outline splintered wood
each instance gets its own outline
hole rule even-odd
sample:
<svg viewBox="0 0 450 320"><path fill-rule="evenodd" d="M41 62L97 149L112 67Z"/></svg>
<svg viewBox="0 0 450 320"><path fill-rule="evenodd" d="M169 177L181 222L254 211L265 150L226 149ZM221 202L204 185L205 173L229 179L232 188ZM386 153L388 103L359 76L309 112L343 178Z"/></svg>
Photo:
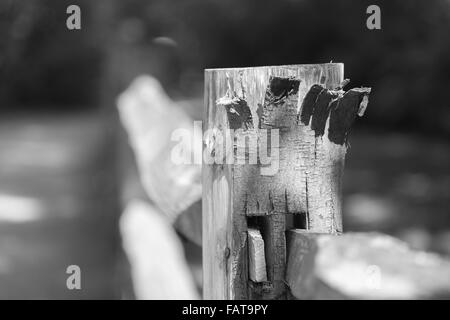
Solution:
<svg viewBox="0 0 450 320"><path fill-rule="evenodd" d="M265 260L264 243L263 239L259 230L249 228L248 231L249 270L249 276L252 281L257 282L267 281L266 264Z"/></svg>
<svg viewBox="0 0 450 320"><path fill-rule="evenodd" d="M208 299L246 299L251 298L286 299L285 271L286 267L286 229L301 228L316 232L335 234L342 232L341 201L341 183L349 130L356 116L364 113L370 88L351 89L345 93L342 89L344 81L342 64L331 63L318 65L304 65L227 69L211 69L205 71L205 129L204 155L207 159L203 167L203 248L204 270L204 297ZM255 249L260 247L264 247L266 281L262 275L260 257L256 257ZM257 230L262 239L254 236Z"/></svg>

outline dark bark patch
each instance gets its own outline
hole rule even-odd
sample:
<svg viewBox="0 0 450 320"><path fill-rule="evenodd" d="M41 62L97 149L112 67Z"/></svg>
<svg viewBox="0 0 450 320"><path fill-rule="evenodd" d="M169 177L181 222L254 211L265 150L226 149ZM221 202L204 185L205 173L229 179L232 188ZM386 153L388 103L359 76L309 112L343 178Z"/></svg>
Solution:
<svg viewBox="0 0 450 320"><path fill-rule="evenodd" d="M272 76L269 81L269 87L266 93L266 97L269 97L271 103L276 104L283 102L289 95L294 95L298 93L299 88L300 80L294 78L290 78L276 77Z"/></svg>
<svg viewBox="0 0 450 320"><path fill-rule="evenodd" d="M307 93L303 101L301 109L300 121L305 125L309 125L309 123L314 111L314 107L317 100L317 98L322 91L325 90L321 85L315 84L314 84Z"/></svg>
<svg viewBox="0 0 450 320"><path fill-rule="evenodd" d="M336 99L336 95L331 93L330 91L324 89L318 96L316 100L312 117L311 125L311 129L315 131L315 137L323 136L325 129L326 123L329 115L330 109L330 103L334 97Z"/></svg>
<svg viewBox="0 0 450 320"><path fill-rule="evenodd" d="M328 137L331 142L342 145L347 141L347 137L351 127L362 105L363 99L368 96L370 92L370 88L356 88L348 91L339 99L331 105L329 129L328 132Z"/></svg>
<svg viewBox="0 0 450 320"><path fill-rule="evenodd" d="M284 129L290 128L297 124L298 95L300 80L292 77L284 78L271 76L268 83L262 108L260 127L266 127Z"/></svg>
<svg viewBox="0 0 450 320"><path fill-rule="evenodd" d="M253 128L253 123L251 111L247 103L244 99L240 98L235 98L233 99L226 99L226 103L220 103L226 108L229 125L229 129L242 129L247 130Z"/></svg>
<svg viewBox="0 0 450 320"><path fill-rule="evenodd" d="M311 129L315 132L315 137L324 136L327 119L330 118L329 124L328 135L329 140L337 144L343 145L346 142L349 130L357 115L362 116L367 105L370 88L356 88L345 92L341 90L329 90L320 85L314 84L310 89L305 96L302 104L300 118L301 123L306 126L310 125Z"/></svg>

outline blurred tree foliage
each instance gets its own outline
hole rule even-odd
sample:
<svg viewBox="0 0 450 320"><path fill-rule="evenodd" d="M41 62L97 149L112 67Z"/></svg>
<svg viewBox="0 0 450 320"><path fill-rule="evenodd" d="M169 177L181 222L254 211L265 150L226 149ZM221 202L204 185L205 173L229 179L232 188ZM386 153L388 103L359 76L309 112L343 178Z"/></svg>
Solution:
<svg viewBox="0 0 450 320"><path fill-rule="evenodd" d="M306 63L343 62L352 86L364 85L374 87L368 116L361 122L383 128L402 128L450 134L450 110L446 90L450 89L450 0L386 0L382 1L282 0L267 2L255 0L187 0L71 1L83 7L83 31L72 34L65 29L65 13L66 1L3 0L1 4L0 55L2 96L15 103L40 102L94 103L98 94L100 71L109 70L109 77L118 78L125 85L135 73L152 72L170 89L183 95L200 95L203 68ZM381 7L381 30L367 30L366 25L366 7L375 3ZM103 42L97 31L101 29L104 35L106 23L100 8L89 12L93 2L112 8L108 14L107 32L112 39ZM100 69L103 61L109 61L106 68Z"/></svg>
<svg viewBox="0 0 450 320"><path fill-rule="evenodd" d="M16 105L29 106L36 108L53 106L58 109L63 105L74 105L81 106L96 102L101 56L101 48L93 40L93 33L88 31L87 26L91 25L90 21L94 21L90 15L92 5L86 0L76 2L82 7L86 9L82 11L83 30L77 31L69 31L66 27L66 9L73 1L60 0L56 1L46 0L31 1L27 0L1 0L0 5L0 98L2 102L2 108L17 108Z"/></svg>

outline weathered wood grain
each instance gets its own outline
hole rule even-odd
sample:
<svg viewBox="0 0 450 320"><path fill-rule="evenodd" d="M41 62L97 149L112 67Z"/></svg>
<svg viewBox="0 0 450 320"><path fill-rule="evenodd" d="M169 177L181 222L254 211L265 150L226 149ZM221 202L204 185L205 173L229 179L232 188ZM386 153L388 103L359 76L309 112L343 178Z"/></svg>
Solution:
<svg viewBox="0 0 450 320"><path fill-rule="evenodd" d="M205 298L233 299L255 297L266 299L282 299L286 297L285 276L286 250L285 231L287 227L286 214L296 215L294 221L303 220L300 224L311 231L329 233L342 233L341 200L341 182L349 127L366 102L370 89L355 89L345 92L340 89L343 78L343 64L302 65L227 69L211 69L205 71L205 129L208 133L205 142L204 154L208 159L203 167L203 224L204 294ZM268 281L263 283L248 281L246 246L248 227L259 229L264 240ZM234 129L230 134L226 129Z"/></svg>

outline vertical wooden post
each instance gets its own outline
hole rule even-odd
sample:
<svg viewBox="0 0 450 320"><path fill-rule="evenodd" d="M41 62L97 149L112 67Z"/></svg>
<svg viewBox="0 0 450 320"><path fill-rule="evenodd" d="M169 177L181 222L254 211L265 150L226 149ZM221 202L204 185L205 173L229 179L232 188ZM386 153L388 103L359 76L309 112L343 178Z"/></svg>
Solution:
<svg viewBox="0 0 450 320"><path fill-rule="evenodd" d="M286 253L285 230L297 228L326 233L338 233L342 231L341 203L341 180L345 158L347 134L356 115L363 112L370 89L354 89L344 92L341 87L343 82L343 64L332 63L316 65L303 65L205 70L205 105L203 185L203 243L204 299L284 299L286 295L285 277ZM248 241L261 241L256 237L246 235L248 228L259 230L264 242L267 281L255 282L249 279L249 264ZM261 268L260 259L254 259L250 265L254 268ZM261 244L252 242L252 248ZM260 271L252 270L251 275Z"/></svg>

